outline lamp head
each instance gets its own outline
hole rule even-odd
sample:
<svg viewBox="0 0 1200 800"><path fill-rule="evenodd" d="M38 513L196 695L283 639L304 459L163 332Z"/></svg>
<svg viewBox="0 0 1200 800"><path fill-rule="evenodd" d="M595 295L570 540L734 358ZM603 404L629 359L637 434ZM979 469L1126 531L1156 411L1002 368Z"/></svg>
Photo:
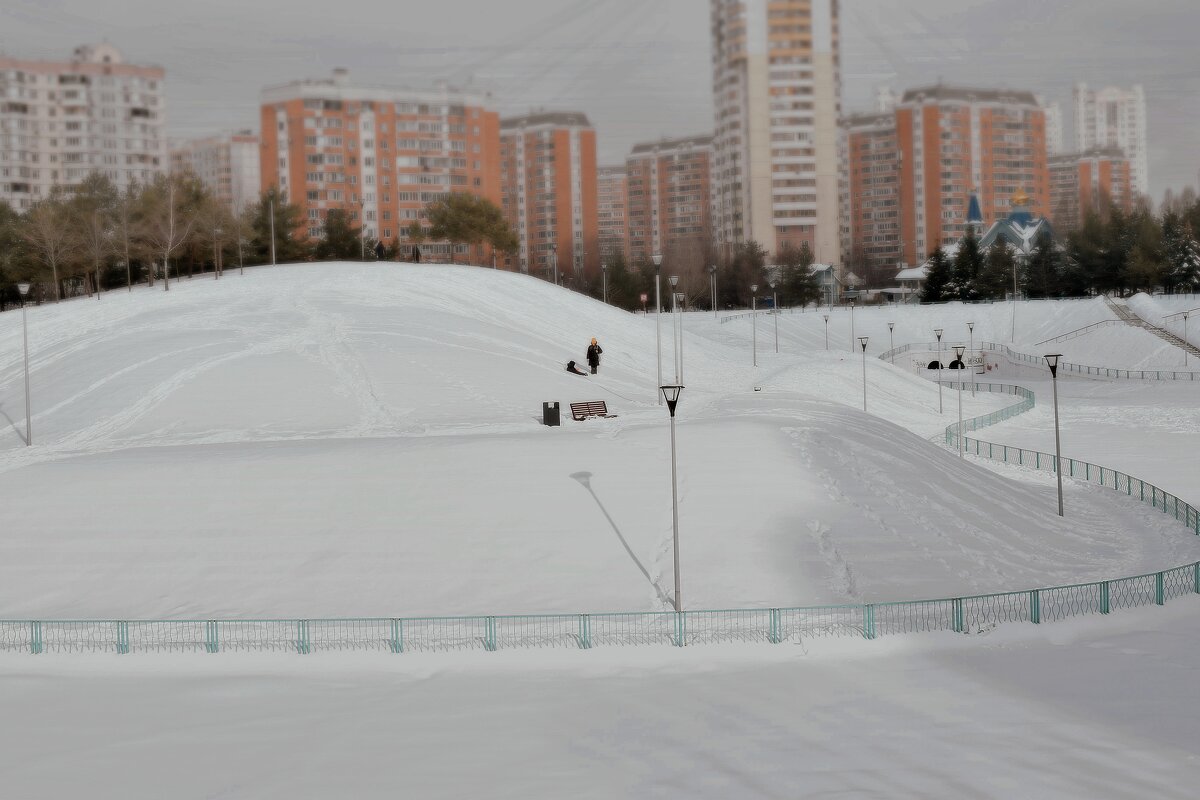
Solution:
<svg viewBox="0 0 1200 800"><path fill-rule="evenodd" d="M674 288L678 285L679 278L677 275L669 276L669 283L672 288Z"/></svg>
<svg viewBox="0 0 1200 800"><path fill-rule="evenodd" d="M710 274L715 274L717 271L717 266L715 265L711 265L707 268Z"/></svg>
<svg viewBox="0 0 1200 800"><path fill-rule="evenodd" d="M1046 354L1044 357L1053 376L1056 376L1060 357L1061 359L1062 354Z"/></svg>
<svg viewBox="0 0 1200 800"><path fill-rule="evenodd" d="M656 268L661 267L663 257L661 253L656 253L652 255L652 261Z"/></svg>
<svg viewBox="0 0 1200 800"><path fill-rule="evenodd" d="M660 389L666 402L671 417L675 416L676 407L682 391L685 387L678 385L663 385Z"/></svg>
<svg viewBox="0 0 1200 800"><path fill-rule="evenodd" d="M826 323L828 323L829 319L829 315L828 314L824 314L823 316Z"/></svg>
<svg viewBox="0 0 1200 800"><path fill-rule="evenodd" d="M961 361L966 348L962 345L957 345L953 348L957 358L960 362Z"/></svg>
<svg viewBox="0 0 1200 800"><path fill-rule="evenodd" d="M969 331L973 332L974 324L973 322L968 322L967 325Z"/></svg>
<svg viewBox="0 0 1200 800"><path fill-rule="evenodd" d="M944 331L945 330L940 328L934 330L934 332L939 342L940 342Z"/></svg>
<svg viewBox="0 0 1200 800"><path fill-rule="evenodd" d="M895 322L890 322L888 323L889 331L890 331L894 329Z"/></svg>
<svg viewBox="0 0 1200 800"><path fill-rule="evenodd" d="M17 286L19 293L22 297L26 296L29 292L30 288L30 284L24 282L22 283L18 283Z"/></svg>
<svg viewBox="0 0 1200 800"><path fill-rule="evenodd" d="M753 284L750 286L752 293L756 293L758 288L758 284Z"/></svg>
<svg viewBox="0 0 1200 800"><path fill-rule="evenodd" d="M869 337L863 336L857 338L861 346L865 355L865 350L866 350Z"/></svg>

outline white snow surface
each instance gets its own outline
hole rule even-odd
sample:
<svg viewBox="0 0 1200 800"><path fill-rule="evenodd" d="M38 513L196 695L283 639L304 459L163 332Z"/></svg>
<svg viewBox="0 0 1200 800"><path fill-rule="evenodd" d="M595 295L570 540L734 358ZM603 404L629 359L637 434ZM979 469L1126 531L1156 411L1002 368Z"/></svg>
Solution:
<svg viewBox="0 0 1200 800"><path fill-rule="evenodd" d="M10 498L0 552L0 617L313 617L652 610L669 607L672 593L669 417L656 403L655 320L622 312L526 276L472 268L324 264L253 270L244 277L176 282L169 294L147 290L31 310L35 448L22 446L19 314L0 317L0 407L14 422L0 437L0 491ZM740 336L749 320L720 325L706 314L685 319L684 384L678 427L681 548L685 608L787 606L911 599L1019 589L1131 574L1200 558L1200 546L1160 515L1090 486L1077 490L1089 500L1067 520L1028 510L1053 507L1053 488L1044 475L1000 474L930 443L957 414L957 395L947 390L937 414L938 389L923 378L867 357L869 415L861 412L863 356L803 349L810 315L781 315L782 355L761 331L758 369ZM617 418L541 426L540 403L604 399ZM596 335L606 351L599 376L577 378L563 368ZM964 397L966 417L1012 404L1012 396ZM674 376L671 319L663 317L665 381ZM1061 304L1088 318L1095 304Z"/></svg>
<svg viewBox="0 0 1200 800"><path fill-rule="evenodd" d="M19 313L0 314L0 463L6 514L0 544L0 616L335 615L661 608L670 588L669 438L665 411L655 403L654 320L624 314L529 278L461 268L334 264L258 269L225 278L31 309L36 447L24 448ZM1200 772L1200 723L1191 702L1200 673L1200 601L1186 597L1155 607L1040 626L1012 625L977 635L932 634L790 644L400 655L3 655L0 659L0 796L42 798L616 797L1191 798ZM1196 560L1196 536L1112 491L1067 482L1067 520L1056 519L1051 476L957 457L930 442L957 413L957 399L912 372L867 358L870 416L861 413L862 354L850 354L848 312L834 311L838 352L825 352L821 316L780 314L781 355L774 355L773 318L759 318L759 370L750 366L751 324L686 315L685 389L678 424L685 605L892 599L1110 577ZM1064 452L1143 476L1195 502L1199 386L1060 380ZM1005 306L889 308L855 312L875 355L893 319L899 344L930 339L924 328L990 318L984 337L1004 342ZM1107 317L1102 303L1017 304L1026 345ZM1022 379L1039 397L1035 411L978 433L981 438L1053 449L1048 383ZM540 427L541 400L606 399L619 418ZM595 335L606 349L600 376L582 379L561 372ZM966 396L966 415L1001 408L1015 397ZM673 377L670 320L664 319L666 377Z"/></svg>

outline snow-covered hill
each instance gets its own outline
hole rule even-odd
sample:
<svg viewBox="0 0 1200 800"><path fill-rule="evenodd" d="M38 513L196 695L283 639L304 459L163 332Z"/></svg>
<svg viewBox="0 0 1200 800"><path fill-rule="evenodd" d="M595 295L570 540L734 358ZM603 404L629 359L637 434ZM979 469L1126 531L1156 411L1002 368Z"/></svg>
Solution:
<svg viewBox="0 0 1200 800"><path fill-rule="evenodd" d="M35 448L24 447L19 313L0 317L0 491L7 497L5 535L0 541L0 617L323 616L635 610L663 608L672 592L668 417L656 397L655 318L625 313L529 277L480 269L401 265L320 264L251 270L245 277L177 282L169 293L147 290L30 310ZM687 608L873 601L1006 589L1107 577L1194 559L1200 551L1167 520L1094 488L1067 521L1052 516L1053 492L1044 475L1013 480L950 454L927 440L957 416L956 399L920 377L868 357L868 414L861 413L863 356L824 349L823 319L811 314L781 315L781 354L774 354L773 327L759 324L759 367L752 367L748 320L721 325L707 315L689 314L684 322L683 398L679 413L680 518L684 601ZM546 428L539 423L542 401L606 400L618 418ZM923 314L978 313L978 307L856 311L868 331L897 315L897 344L922 332ZM595 335L606 351L599 376L578 378L564 371ZM1036 329L1049 335L1101 313L1081 302ZM999 408L1011 397L965 397L967 417ZM663 317L664 379L674 378L671 320Z"/></svg>

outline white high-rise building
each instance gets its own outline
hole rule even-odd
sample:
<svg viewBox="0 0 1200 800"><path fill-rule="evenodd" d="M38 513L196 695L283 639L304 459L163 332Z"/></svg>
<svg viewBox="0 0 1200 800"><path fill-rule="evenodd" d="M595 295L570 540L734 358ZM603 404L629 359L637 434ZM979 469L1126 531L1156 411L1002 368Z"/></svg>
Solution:
<svg viewBox="0 0 1200 800"><path fill-rule="evenodd" d="M1042 97L1038 95L1037 100L1044 110L1045 114L1047 156L1056 156L1064 153L1064 134L1062 108L1059 103L1046 103Z"/></svg>
<svg viewBox="0 0 1200 800"><path fill-rule="evenodd" d="M835 263L839 260L838 121L840 110L838 0L710 0L715 124L713 176L717 215L713 225L719 251L727 254L733 245L753 239L773 253L787 241L797 246L808 241L818 262Z"/></svg>
<svg viewBox="0 0 1200 800"><path fill-rule="evenodd" d="M0 198L21 212L48 195L54 186L74 186L94 170L107 175L121 190L134 182L145 183L167 170L164 71L161 67L126 64L120 52L109 44L77 47L70 61L39 61L0 57Z"/></svg>
<svg viewBox="0 0 1200 800"><path fill-rule="evenodd" d="M259 199L261 189L260 146L259 136L247 130L236 133L225 134L182 142L171 148L171 172L191 171L212 192L214 197L232 211L238 213Z"/></svg>
<svg viewBox="0 0 1200 800"><path fill-rule="evenodd" d="M1077 83L1074 92L1074 114L1076 151L1086 152L1099 148L1120 148L1130 162L1131 180L1135 195L1150 195L1146 109L1144 88L1139 84L1127 90L1111 86L1097 91L1090 90L1085 83Z"/></svg>

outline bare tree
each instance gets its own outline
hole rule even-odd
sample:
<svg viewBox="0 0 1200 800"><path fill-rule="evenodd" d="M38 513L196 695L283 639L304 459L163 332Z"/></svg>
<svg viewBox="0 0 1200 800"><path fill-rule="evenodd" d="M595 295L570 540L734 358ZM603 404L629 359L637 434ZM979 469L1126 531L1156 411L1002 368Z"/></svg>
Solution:
<svg viewBox="0 0 1200 800"><path fill-rule="evenodd" d="M101 289L101 266L113 251L113 238L114 234L112 218L118 199L118 192L110 180L100 173L91 173L77 188L68 205L71 232L70 243L85 272L90 268L92 284L98 299Z"/></svg>
<svg viewBox="0 0 1200 800"><path fill-rule="evenodd" d="M59 269L69 257L71 252L67 209L59 196L52 196L35 204L25 216L21 228L21 235L39 261L50 270L54 285L56 301L61 300L61 291Z"/></svg>
<svg viewBox="0 0 1200 800"><path fill-rule="evenodd" d="M189 239L197 220L195 211L188 202L192 194L178 176L159 176L141 195L139 227L140 236L150 251L163 259L164 291L170 291L170 259Z"/></svg>

